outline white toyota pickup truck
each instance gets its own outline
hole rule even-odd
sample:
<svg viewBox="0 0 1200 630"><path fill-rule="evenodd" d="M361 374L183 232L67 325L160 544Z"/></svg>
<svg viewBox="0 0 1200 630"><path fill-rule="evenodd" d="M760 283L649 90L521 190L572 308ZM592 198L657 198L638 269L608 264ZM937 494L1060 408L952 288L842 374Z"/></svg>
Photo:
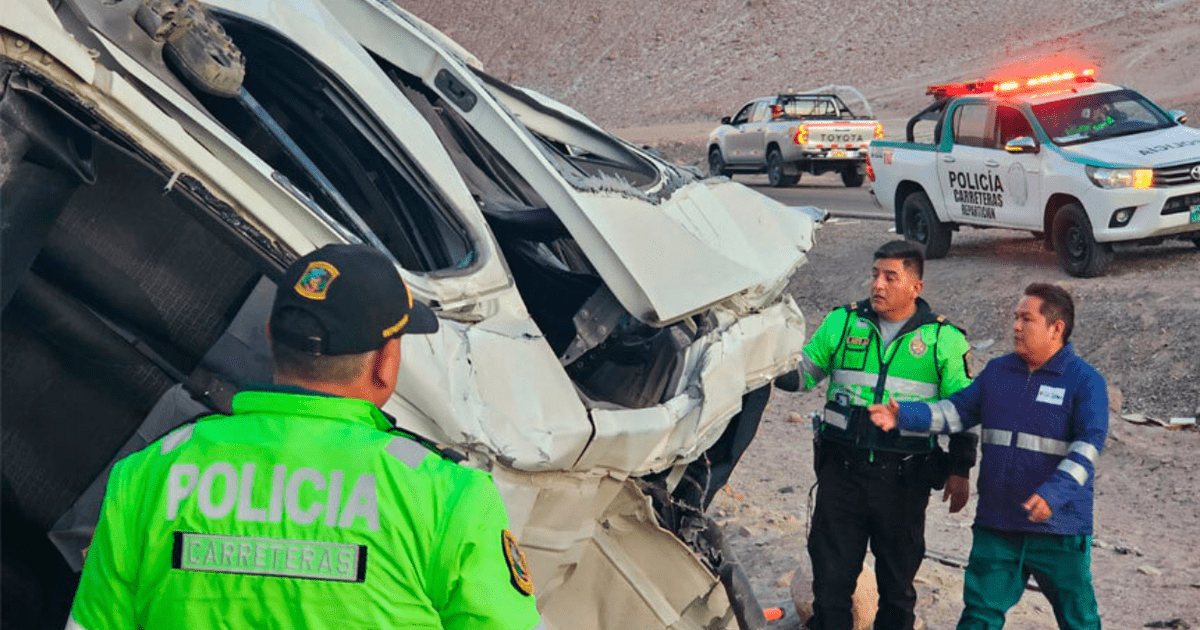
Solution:
<svg viewBox="0 0 1200 630"><path fill-rule="evenodd" d="M897 232L925 246L927 258L940 258L948 252L952 233L961 225L1029 230L1043 236L1069 274L1082 277L1102 276L1113 257L1112 243L1185 238L1200 246L1200 131L1183 125L1187 117L1181 110L1166 111L1133 89L1096 82L1094 70L1064 70L1048 75L928 86L936 101L908 122L905 141L873 141L866 169L878 204L894 211ZM916 142L914 128L923 121L934 121L932 142Z"/></svg>
<svg viewBox="0 0 1200 630"><path fill-rule="evenodd" d="M713 176L740 173L767 173L770 185L777 187L794 185L805 171L816 176L826 172L839 172L846 187L862 186L867 147L872 139L883 138L882 124L875 120L856 116L836 94L787 94L758 98L744 105L735 116L722 118L720 126L711 133L708 144L709 173Z"/></svg>

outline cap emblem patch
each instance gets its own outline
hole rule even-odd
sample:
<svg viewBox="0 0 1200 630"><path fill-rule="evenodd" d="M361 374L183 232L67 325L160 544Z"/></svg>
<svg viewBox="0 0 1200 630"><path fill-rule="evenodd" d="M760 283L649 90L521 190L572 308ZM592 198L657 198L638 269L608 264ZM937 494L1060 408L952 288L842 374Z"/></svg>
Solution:
<svg viewBox="0 0 1200 630"><path fill-rule="evenodd" d="M510 571L511 582L518 591L525 595L532 595L534 591L532 579L524 553L520 549L515 538L507 528L502 533L502 543L504 555Z"/></svg>
<svg viewBox="0 0 1200 630"><path fill-rule="evenodd" d="M293 288L299 295L312 300L324 300L330 286L340 273L333 265L323 261L312 261L308 266Z"/></svg>

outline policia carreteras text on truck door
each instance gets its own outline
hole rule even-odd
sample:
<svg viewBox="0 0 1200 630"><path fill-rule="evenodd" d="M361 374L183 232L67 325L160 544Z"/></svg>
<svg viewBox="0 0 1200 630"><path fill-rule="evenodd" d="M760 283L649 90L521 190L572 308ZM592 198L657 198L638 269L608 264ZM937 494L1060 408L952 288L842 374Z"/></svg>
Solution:
<svg viewBox="0 0 1200 630"><path fill-rule="evenodd" d="M951 498L951 512L960 510L966 503L977 438L972 434L951 435L948 459L933 437L885 433L870 423L866 407L886 399L929 401L950 395L969 384L968 345L962 331L935 313L921 297L924 255L918 245L897 240L883 245L874 253L870 299L837 308L827 316L805 348L798 371L775 380L782 390L811 389L828 376L830 382L823 417L817 429L815 450L818 490L808 547L813 569L814 616L808 627L838 629L851 627L851 599L869 542L876 561L876 579L881 601L874 628L885 630L910 630L913 626L916 595L912 582L924 556L924 516L930 488L947 488L942 499Z"/></svg>

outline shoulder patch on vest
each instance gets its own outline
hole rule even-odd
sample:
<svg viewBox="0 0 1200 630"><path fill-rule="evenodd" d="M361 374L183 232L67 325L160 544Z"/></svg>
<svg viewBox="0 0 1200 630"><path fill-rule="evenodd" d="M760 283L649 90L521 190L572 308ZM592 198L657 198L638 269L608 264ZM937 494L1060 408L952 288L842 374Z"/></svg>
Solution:
<svg viewBox="0 0 1200 630"><path fill-rule="evenodd" d="M516 538L506 528L502 533L502 548L510 573L511 582L515 589L522 594L528 596L533 594L534 590L532 579L524 553L520 550Z"/></svg>

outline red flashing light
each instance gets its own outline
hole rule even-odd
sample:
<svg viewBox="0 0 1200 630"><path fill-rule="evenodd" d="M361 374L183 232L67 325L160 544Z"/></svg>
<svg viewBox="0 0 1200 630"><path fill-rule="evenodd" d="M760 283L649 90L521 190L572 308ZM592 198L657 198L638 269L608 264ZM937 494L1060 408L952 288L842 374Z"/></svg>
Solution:
<svg viewBox="0 0 1200 630"><path fill-rule="evenodd" d="M999 94L1007 94L1049 85L1077 82L1094 82L1095 69L1089 68L1081 70L1065 69L1048 74L1033 76L1008 78L997 80L982 80L969 82L931 85L927 87L927 93L941 99L949 97L970 94L983 94L991 92Z"/></svg>
<svg viewBox="0 0 1200 630"><path fill-rule="evenodd" d="M870 182L876 182L876 177L871 161L869 153L865 157L865 166L866 174Z"/></svg>

